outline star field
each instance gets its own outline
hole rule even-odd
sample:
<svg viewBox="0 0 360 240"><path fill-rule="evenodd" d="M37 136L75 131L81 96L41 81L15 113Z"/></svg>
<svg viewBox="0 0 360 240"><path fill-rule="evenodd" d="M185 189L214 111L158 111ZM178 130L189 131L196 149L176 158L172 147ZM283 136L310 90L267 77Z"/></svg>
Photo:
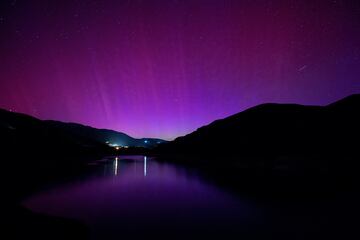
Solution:
<svg viewBox="0 0 360 240"><path fill-rule="evenodd" d="M0 2L0 107L33 115L40 118L83 123L94 127L118 130L136 137L156 137L171 139L190 132L201 126L219 118L223 118L252 106L266 102L286 102L324 105L350 94L360 92L360 5L358 1L217 1L213 0L143 1L67 1L5 1Z"/></svg>

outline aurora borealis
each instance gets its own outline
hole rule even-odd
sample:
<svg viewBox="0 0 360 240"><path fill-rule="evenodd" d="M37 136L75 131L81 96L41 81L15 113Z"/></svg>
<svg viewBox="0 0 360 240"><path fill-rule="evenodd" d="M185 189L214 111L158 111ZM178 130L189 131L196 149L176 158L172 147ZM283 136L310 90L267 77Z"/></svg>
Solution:
<svg viewBox="0 0 360 240"><path fill-rule="evenodd" d="M260 1L256 0L240 1L200 0L114 1L26 1L5 0L0 2L0 108L26 113L44 119L77 122L96 127L118 130L135 137L155 137L170 139L188 133L205 124L241 111L249 107L266 102L313 104L324 105L350 94L360 92L360 1Z"/></svg>

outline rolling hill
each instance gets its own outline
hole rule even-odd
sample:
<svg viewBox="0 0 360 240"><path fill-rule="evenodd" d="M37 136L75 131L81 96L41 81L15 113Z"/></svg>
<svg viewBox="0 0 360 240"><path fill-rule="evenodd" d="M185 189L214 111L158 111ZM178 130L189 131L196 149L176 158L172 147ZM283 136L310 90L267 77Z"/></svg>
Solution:
<svg viewBox="0 0 360 240"><path fill-rule="evenodd" d="M220 155L237 155L266 156L296 155L319 154L350 154L359 153L358 147L360 130L360 94L354 94L339 101L326 106L306 106L294 104L275 104L271 103L259 105L221 120L217 120L206 126L204 126L185 136L176 138L174 141L161 145L157 148L157 152L173 154L197 154L209 156Z"/></svg>
<svg viewBox="0 0 360 240"><path fill-rule="evenodd" d="M133 138L123 133L104 129L98 129L74 123L65 123L57 121L43 121L27 115L8 111L0 109L0 141L3 152L22 154L20 153L28 154L30 153L37 154L66 155L70 154L81 155L102 154L101 153L111 154L116 146L140 147L149 148L153 147L160 143L164 142L164 140L147 138L139 139Z"/></svg>

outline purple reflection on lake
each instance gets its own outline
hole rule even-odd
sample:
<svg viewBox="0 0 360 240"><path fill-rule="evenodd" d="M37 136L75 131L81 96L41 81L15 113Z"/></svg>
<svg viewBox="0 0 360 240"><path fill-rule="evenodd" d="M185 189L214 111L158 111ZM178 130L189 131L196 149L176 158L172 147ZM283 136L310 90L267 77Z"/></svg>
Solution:
<svg viewBox="0 0 360 240"><path fill-rule="evenodd" d="M172 233L183 234L190 232L204 233L204 230L208 233L216 230L220 232L237 230L255 222L256 212L250 204L208 183L194 173L176 165L161 163L152 158L141 156L122 156L95 163L92 167L97 169L99 174L91 175L84 179L40 193L31 197L24 202L25 206L33 211L50 215L75 219L79 220L88 226L94 239L104 237L116 239L118 231L127 236L144 236L160 231L168 231Z"/></svg>

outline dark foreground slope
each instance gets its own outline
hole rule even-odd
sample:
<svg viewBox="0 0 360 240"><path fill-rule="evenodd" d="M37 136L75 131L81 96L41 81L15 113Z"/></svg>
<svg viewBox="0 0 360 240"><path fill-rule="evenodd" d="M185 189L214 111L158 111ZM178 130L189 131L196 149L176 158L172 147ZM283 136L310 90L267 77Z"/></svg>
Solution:
<svg viewBox="0 0 360 240"><path fill-rule="evenodd" d="M26 115L0 110L0 150L1 170L2 181L1 208L3 223L2 225L4 230L0 235L4 239L68 239L72 236L78 239L82 239L86 237L86 232L84 228L81 224L66 219L52 218L33 213L20 206L19 202L23 197L28 195L45 186L51 182L60 179L66 179L79 171L90 157L98 157L104 154L110 154L113 150L106 145L84 138L76 138L63 133L49 127L44 122L32 117Z"/></svg>
<svg viewBox="0 0 360 240"><path fill-rule="evenodd" d="M52 218L33 213L23 208L19 204L22 198L52 183L59 181L66 181L75 177L82 173L85 163L108 155L119 154L114 148L109 146L111 140L121 145L151 147L163 140L156 139L136 139L124 134L113 131L96 129L78 124L49 121L43 121L24 114L15 113L0 109L0 156L2 173L2 203L1 208L5 229L10 230L9 237L3 232L6 239L22 239L26 238L41 239L81 239L86 237L86 230L78 223L66 219Z"/></svg>
<svg viewBox="0 0 360 240"><path fill-rule="evenodd" d="M157 150L162 153L183 154L220 155L281 156L286 155L331 154L336 153L345 154L358 154L360 150L358 149L360 130L360 95L353 95L327 106L305 106L293 104L265 104L254 107L224 119L215 121L208 125L200 128L191 134L178 138L171 142L161 145Z"/></svg>

